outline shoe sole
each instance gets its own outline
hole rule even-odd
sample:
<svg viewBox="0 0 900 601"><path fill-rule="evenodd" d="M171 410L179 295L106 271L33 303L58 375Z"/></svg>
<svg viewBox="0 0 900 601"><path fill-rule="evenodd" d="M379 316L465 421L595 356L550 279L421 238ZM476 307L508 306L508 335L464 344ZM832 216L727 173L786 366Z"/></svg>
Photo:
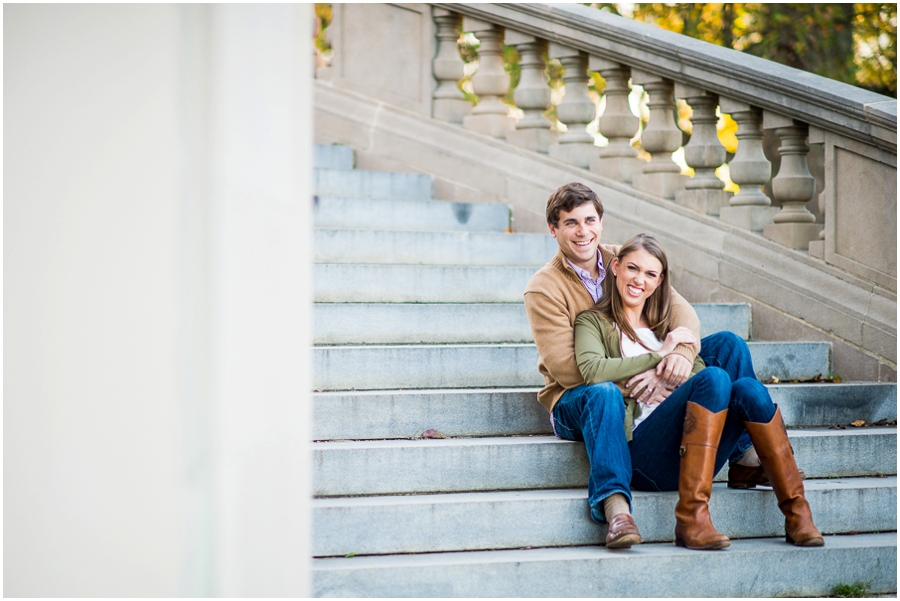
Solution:
<svg viewBox="0 0 900 601"><path fill-rule="evenodd" d="M607 542L606 547L610 549L627 548L631 547L632 545L641 544L643 541L639 535L633 534L625 535L613 541Z"/></svg>
<svg viewBox="0 0 900 601"><path fill-rule="evenodd" d="M769 486L770 489L772 486L765 484L761 484L753 482L732 482L728 481L727 487L733 489L750 489L755 488L758 486Z"/></svg>
<svg viewBox="0 0 900 601"><path fill-rule="evenodd" d="M805 547L824 546L824 539L819 537L814 537L810 539L803 541L797 541L793 540L787 533L785 537L785 541L796 546Z"/></svg>
<svg viewBox="0 0 900 601"><path fill-rule="evenodd" d="M770 481L763 482L753 481L735 481L729 480L727 484L727 488L738 489L750 489L758 487L762 487L768 489L772 488ZM805 473L802 469L799 472L801 481L806 480Z"/></svg>
<svg viewBox="0 0 900 601"><path fill-rule="evenodd" d="M724 549L730 546L730 540L718 541L709 545L701 546L690 546L682 539L676 539L675 544L677 546L686 548L692 550L719 550Z"/></svg>

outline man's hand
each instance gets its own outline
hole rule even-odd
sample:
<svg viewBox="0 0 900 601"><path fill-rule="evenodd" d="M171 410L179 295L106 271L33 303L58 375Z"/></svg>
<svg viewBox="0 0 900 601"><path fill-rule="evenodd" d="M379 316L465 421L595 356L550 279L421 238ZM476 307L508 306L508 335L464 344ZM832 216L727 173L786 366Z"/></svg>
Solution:
<svg viewBox="0 0 900 601"><path fill-rule="evenodd" d="M682 355L674 353L670 353L660 361L655 370L655 372L665 384L668 388L673 389L684 383L690 376L692 368L692 364L687 358Z"/></svg>
<svg viewBox="0 0 900 601"><path fill-rule="evenodd" d="M634 376L627 382L626 387L630 395L641 403L650 406L658 404L667 398L671 392L664 379L657 374L655 369L651 369Z"/></svg>

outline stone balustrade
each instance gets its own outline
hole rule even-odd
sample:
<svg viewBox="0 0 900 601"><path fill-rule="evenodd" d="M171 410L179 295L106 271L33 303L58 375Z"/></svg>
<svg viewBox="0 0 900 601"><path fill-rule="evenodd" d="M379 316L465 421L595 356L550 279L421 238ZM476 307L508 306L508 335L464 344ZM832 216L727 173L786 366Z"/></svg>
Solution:
<svg viewBox="0 0 900 601"><path fill-rule="evenodd" d="M466 4L386 5L396 13L372 39L398 38L400 21L407 23L406 35L427 36L430 50L421 54L433 70L430 80L397 82L384 98L395 102L400 84L407 86L408 106L431 116L586 169L649 194L757 234L795 250L809 250L809 254L896 292L896 100L580 5L512 4ZM479 101L474 105L465 101L457 85L464 67L455 45L459 33L471 33L479 40L478 66L471 83ZM737 151L728 163L728 173L740 191L733 196L715 173L726 161L726 152L717 135L716 123L726 113L737 123ZM565 69L565 93L555 112L567 131L560 134L544 115L551 103L545 61L557 58ZM524 115L517 122L504 102L510 81L502 63L503 43L518 49L521 78L512 98ZM599 73L605 82L605 106L596 128L609 142L601 148L585 127L596 118L598 109L587 88L592 73ZM824 190L819 190L806 162L811 144L822 144L826 158ZM627 99L634 85L643 87L650 119L642 129ZM675 115L676 99L684 100L692 109L690 140L685 145ZM767 135L776 137L780 167L775 175L763 149ZM367 73L385 67L369 54L355 70ZM673 159L673 153L683 147L685 165L695 171L690 178ZM406 41L410 51L426 44L418 37ZM335 23L349 9L335 4ZM400 56L396 47L381 56L388 59ZM820 223L810 207L825 215ZM650 157L639 159L638 147ZM770 184L772 199L763 192ZM377 85L367 91L379 94Z"/></svg>

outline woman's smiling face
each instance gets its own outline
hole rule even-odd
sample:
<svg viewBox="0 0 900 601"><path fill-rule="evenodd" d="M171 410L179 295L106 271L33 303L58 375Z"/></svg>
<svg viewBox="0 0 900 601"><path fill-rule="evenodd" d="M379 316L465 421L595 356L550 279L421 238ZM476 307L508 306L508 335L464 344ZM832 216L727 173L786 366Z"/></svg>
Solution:
<svg viewBox="0 0 900 601"><path fill-rule="evenodd" d="M614 258L611 265L611 269L616 277L616 286L624 305L628 307L641 308L646 301L662 282L662 264L657 258L641 247L625 255L622 259Z"/></svg>

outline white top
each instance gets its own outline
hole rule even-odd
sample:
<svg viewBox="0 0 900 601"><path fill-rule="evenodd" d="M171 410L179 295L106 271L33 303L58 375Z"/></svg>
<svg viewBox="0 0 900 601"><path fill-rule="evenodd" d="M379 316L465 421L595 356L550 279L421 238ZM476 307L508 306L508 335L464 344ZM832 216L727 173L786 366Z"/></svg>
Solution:
<svg viewBox="0 0 900 601"><path fill-rule="evenodd" d="M621 353L623 357L636 357L641 355L648 354L652 351L657 351L661 349L663 345L649 328L638 328L634 331L641 340L650 350L631 340L623 332L620 336L620 343ZM658 405L649 406L641 402L642 412L640 416L635 418L633 426L635 429L655 410Z"/></svg>

